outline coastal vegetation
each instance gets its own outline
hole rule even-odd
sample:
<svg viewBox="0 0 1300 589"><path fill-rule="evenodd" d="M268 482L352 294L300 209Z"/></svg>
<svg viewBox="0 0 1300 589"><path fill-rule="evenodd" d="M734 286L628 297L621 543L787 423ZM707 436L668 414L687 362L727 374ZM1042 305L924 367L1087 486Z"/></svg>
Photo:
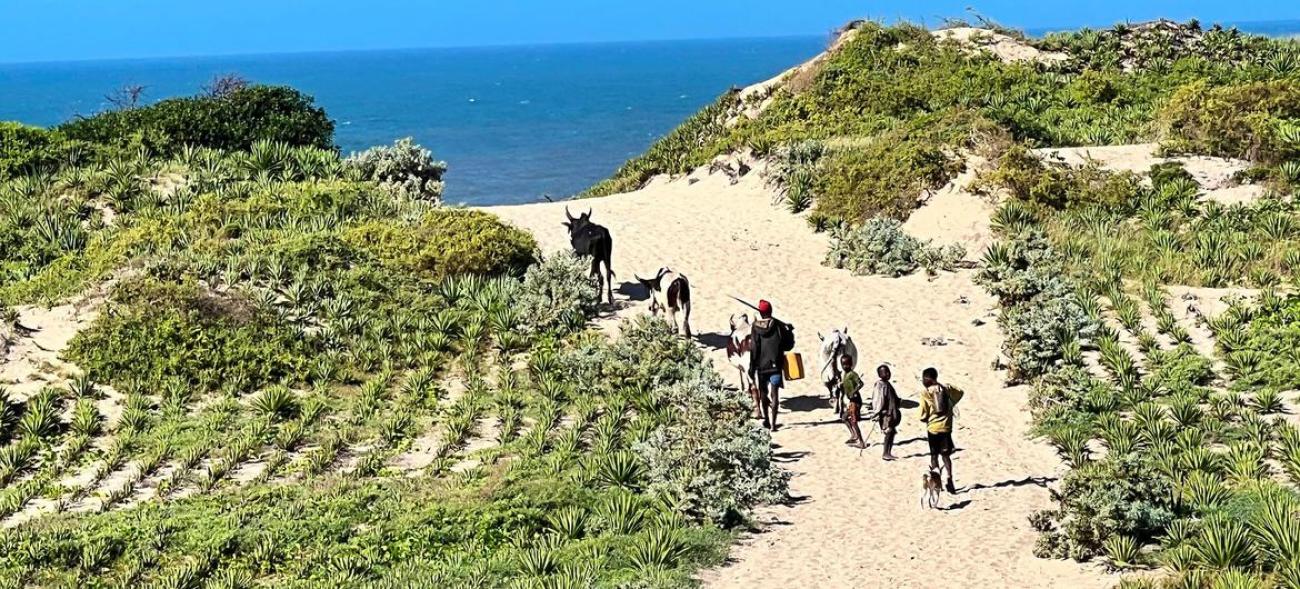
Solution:
<svg viewBox="0 0 1300 589"><path fill-rule="evenodd" d="M1041 50L1062 52L1062 59L1006 61L907 24L889 27L865 21L845 29L823 59L775 88L769 97L729 92L585 194L593 196L633 189L655 174L683 174L720 155L746 149L761 157L812 141L824 143L811 178L812 221L822 227L837 222L860 223L878 214L903 219L916 207L922 192L943 186L963 166L961 155L1003 145L1008 138L1029 147L1104 145L1170 139L1170 149L1250 158L1266 168L1280 165L1295 155L1279 144L1278 123L1296 119L1294 94L1300 85L1300 43L1241 34L1232 29L1185 27L1117 27L1111 30L1066 32L1033 42ZM751 118L745 110L762 100L771 101ZM1243 143L1243 132L1256 141Z"/></svg>
<svg viewBox="0 0 1300 589"><path fill-rule="evenodd" d="M584 263L567 254L542 255L532 236L484 212L440 206L444 165L409 140L343 158L332 146L332 123L307 97L289 89L242 85L225 92L102 113L48 130L6 124L0 188L0 351L24 340L22 318L32 305L71 303L92 313L61 355L75 370L18 392L0 388L0 587L319 587L690 587L695 569L721 560L734 529L755 505L785 499L787 475L772 462L770 440L723 385L699 349L650 317L627 321L615 339L586 328L598 305Z"/></svg>

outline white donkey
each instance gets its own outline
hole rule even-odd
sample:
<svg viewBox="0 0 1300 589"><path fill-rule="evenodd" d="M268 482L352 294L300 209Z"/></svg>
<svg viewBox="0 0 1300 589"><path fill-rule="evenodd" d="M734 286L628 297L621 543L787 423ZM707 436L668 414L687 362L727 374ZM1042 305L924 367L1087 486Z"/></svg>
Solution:
<svg viewBox="0 0 1300 589"><path fill-rule="evenodd" d="M821 378L830 398L834 400L836 412L842 416L844 400L839 385L841 376L840 371L840 357L847 356L853 360L854 368L858 365L858 351L854 342L848 334L848 327L841 329L832 330L827 336L817 333L821 343L820 350Z"/></svg>
<svg viewBox="0 0 1300 589"><path fill-rule="evenodd" d="M751 336L752 326L747 314L743 314L730 316L730 332L726 350L727 359L728 363L737 369L740 382L740 390L745 391L754 399L754 408L753 415L756 419L761 417L759 393L754 382L749 376L752 342Z"/></svg>

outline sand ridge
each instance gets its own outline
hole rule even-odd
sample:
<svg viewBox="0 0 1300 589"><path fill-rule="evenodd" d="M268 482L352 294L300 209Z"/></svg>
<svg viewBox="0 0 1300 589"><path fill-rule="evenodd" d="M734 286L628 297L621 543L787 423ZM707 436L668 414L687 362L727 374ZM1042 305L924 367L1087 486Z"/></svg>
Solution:
<svg viewBox="0 0 1300 589"><path fill-rule="evenodd" d="M1093 565L1037 559L1031 553L1037 535L1026 519L1034 510L1052 507L1048 489L1066 470L1050 446L1030 439L1025 387L1004 388L1003 375L992 368L1003 341L995 324L996 302L972 281L973 271L946 273L930 281L920 274L897 279L855 276L822 266L829 238L811 231L804 219L771 205L773 195L756 172L733 184L723 175L698 171L682 179L658 178L636 192L589 200L486 208L536 235L545 252L568 248L563 209L593 212L593 220L609 227L614 237L613 265L620 318L645 311L648 304L632 278L666 265L687 275L692 282L694 331L723 377L734 384L736 377L721 351L730 314L747 311L728 297L772 300L778 316L795 324L799 351L815 364L818 331L848 325L867 372L882 361L894 364L895 384L903 398L916 398L920 370L933 364L944 379L961 385L969 394L960 406L955 437L960 450L954 457L959 495L943 497L947 511L924 511L919 506L920 475L928 463L922 425L914 408L906 409L895 453L904 459L891 463L879 461L879 445L861 453L842 444L848 435L827 404L816 376L791 384L784 397L781 430L774 435L776 458L794 473L791 504L766 508L756 515L761 529L742 538L726 565L700 575L706 587L758 589L811 586L828 582L853 586L945 587L957 580L985 587L1103 587L1117 581ZM944 544L944 561L931 561L929 555L936 543ZM923 221L916 224L936 226L957 221Z"/></svg>

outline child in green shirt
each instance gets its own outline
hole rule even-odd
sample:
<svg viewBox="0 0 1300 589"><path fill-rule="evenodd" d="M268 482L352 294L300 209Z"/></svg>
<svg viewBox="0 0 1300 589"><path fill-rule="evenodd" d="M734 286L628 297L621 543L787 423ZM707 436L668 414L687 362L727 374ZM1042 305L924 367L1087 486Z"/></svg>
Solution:
<svg viewBox="0 0 1300 589"><path fill-rule="evenodd" d="M862 379L853 369L853 358L848 355L841 355L840 360L842 374L840 385L844 396L848 401L844 416L845 423L849 429L851 437L845 444L861 449L866 447L858 424L862 404L861 391L864 385Z"/></svg>

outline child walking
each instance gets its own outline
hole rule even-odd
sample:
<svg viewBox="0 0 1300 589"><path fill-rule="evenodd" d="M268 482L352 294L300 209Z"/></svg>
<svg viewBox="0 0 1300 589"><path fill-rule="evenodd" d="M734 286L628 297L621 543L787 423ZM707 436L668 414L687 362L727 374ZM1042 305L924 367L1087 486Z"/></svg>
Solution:
<svg viewBox="0 0 1300 589"><path fill-rule="evenodd" d="M844 355L839 358L842 374L840 384L842 393L847 400L847 404L844 416L844 420L852 437L845 443L860 450L866 447L858 424L862 403L861 392L864 386L862 379L854 370L853 359L849 355Z"/></svg>

